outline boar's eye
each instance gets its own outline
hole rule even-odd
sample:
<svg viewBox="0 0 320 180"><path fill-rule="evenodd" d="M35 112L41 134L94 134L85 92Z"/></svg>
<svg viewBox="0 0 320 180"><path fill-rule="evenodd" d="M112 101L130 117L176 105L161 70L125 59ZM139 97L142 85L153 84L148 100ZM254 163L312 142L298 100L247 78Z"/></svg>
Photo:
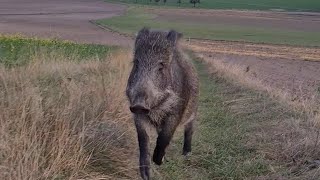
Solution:
<svg viewBox="0 0 320 180"><path fill-rule="evenodd" d="M162 71L164 69L165 65L163 62L160 62L158 66L159 71Z"/></svg>

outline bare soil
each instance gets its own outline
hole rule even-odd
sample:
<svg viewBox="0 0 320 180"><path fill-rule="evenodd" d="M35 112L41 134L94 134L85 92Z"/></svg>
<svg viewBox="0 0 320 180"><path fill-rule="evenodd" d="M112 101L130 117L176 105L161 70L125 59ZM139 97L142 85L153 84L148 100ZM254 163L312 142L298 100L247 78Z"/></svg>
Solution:
<svg viewBox="0 0 320 180"><path fill-rule="evenodd" d="M204 41L190 40L192 41L187 43L187 47L192 49L205 58L214 61L220 61L224 63L234 64L238 65L253 78L255 78L267 85L287 92L293 95L292 97L292 101L300 99L312 99L320 93L320 48L311 48L279 45L257 44L238 42L226 42Z"/></svg>
<svg viewBox="0 0 320 180"><path fill-rule="evenodd" d="M84 43L108 44L113 45L130 46L132 42L131 38L124 37L114 33L106 31L94 25L89 21L116 16L121 14L126 11L126 6L116 4L106 3L101 0L19 0L0 0L0 33L5 34L16 34L18 33L29 36L45 37L63 39Z"/></svg>

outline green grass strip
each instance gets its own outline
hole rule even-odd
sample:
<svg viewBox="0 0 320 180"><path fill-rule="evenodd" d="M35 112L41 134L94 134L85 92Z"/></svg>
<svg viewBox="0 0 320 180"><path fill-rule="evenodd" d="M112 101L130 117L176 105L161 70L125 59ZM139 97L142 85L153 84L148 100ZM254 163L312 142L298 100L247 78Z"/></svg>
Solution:
<svg viewBox="0 0 320 180"><path fill-rule="evenodd" d="M27 64L30 61L36 58L44 58L49 60L62 59L79 61L83 60L92 59L99 59L103 58L113 50L117 48L115 47L102 45L86 44L79 44L74 42L57 40L55 39L43 39L27 38L20 36L4 36L0 35L0 64L4 65L8 67Z"/></svg>
<svg viewBox="0 0 320 180"><path fill-rule="evenodd" d="M136 33L143 27L149 27L157 29L174 29L183 33L186 38L195 38L217 40L222 40L239 41L263 43L296 45L309 46L320 46L320 33L316 32L311 32L295 31L283 29L252 27L238 25L216 24L209 24L199 23L195 24L184 22L175 22L157 19L157 15L143 12L144 8L130 7L126 14L115 17L96 21L99 25L105 26L119 32L132 35Z"/></svg>

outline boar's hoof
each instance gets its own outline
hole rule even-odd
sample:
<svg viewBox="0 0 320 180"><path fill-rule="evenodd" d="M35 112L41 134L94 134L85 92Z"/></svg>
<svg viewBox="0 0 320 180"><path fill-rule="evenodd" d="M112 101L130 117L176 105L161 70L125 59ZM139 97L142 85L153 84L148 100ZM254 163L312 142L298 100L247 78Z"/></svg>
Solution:
<svg viewBox="0 0 320 180"><path fill-rule="evenodd" d="M157 165L161 165L163 163L164 157L164 153L162 154L158 153L154 153L153 158L153 162Z"/></svg>

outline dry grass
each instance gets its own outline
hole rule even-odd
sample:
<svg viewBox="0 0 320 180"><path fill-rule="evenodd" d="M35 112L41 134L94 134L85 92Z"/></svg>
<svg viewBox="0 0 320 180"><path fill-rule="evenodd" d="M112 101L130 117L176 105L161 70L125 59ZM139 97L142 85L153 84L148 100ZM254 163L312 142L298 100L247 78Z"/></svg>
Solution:
<svg viewBox="0 0 320 180"><path fill-rule="evenodd" d="M236 116L244 118L251 118L252 114L259 111L258 116L253 117L254 121L258 121L248 141L248 145L256 148L266 159L270 160L270 166L272 173L259 179L284 179L289 176L290 179L301 178L313 179L320 175L319 165L317 160L320 156L320 131L319 100L317 95L311 98L298 101L292 101L292 94L265 84L257 78L253 78L245 72L246 68L238 65L225 63L217 58L213 60L198 53L198 57L208 65L209 71L213 74L237 85L238 86L227 87L225 91L233 91L228 93L223 97L232 97L225 101L225 105L230 108L231 112ZM244 91L236 87L244 87L265 93L274 100L270 101L255 95L250 95L249 91L245 91L240 93L237 91ZM288 174L281 174L281 170Z"/></svg>
<svg viewBox="0 0 320 180"><path fill-rule="evenodd" d="M130 56L128 52L118 52L108 56L104 61L94 60L83 62L71 62L63 59L51 61L35 58L30 64L20 67L9 68L0 67L0 179L75 179L79 178L92 179L102 178L107 179L130 179L137 176L136 169L131 167L136 167L135 156L131 153L135 151L135 136L127 109L126 99L124 95L127 78L130 68L129 62Z"/></svg>
<svg viewBox="0 0 320 180"><path fill-rule="evenodd" d="M191 40L191 42L187 42L186 46L196 52L201 52L222 53L240 55L246 55L259 57L276 58L293 59L313 61L320 61L320 49L318 48L293 46L279 45L259 44L253 43L235 42L213 41L195 40Z"/></svg>

